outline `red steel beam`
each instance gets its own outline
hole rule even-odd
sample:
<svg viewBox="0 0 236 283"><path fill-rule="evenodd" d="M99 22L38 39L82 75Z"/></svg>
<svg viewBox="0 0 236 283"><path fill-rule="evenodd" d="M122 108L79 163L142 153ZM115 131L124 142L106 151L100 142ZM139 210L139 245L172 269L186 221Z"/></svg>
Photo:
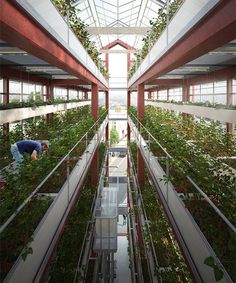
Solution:
<svg viewBox="0 0 236 283"><path fill-rule="evenodd" d="M155 91L165 89L167 89L167 87L176 87L181 86L185 84L190 85L205 83L216 81L231 79L235 77L236 77L236 66L231 66L233 67L230 67L214 71L211 72L204 75L197 76L187 79L189 78L181 79L157 79L152 81L144 85L157 85L156 87L152 87L146 90L151 91Z"/></svg>
<svg viewBox="0 0 236 283"><path fill-rule="evenodd" d="M129 87L132 88L155 77L163 75L209 52L235 39L236 37L236 23L235 0L231 0L225 1L223 0L214 8L181 39L172 47L154 64L150 68L147 72L146 72Z"/></svg>
<svg viewBox="0 0 236 283"><path fill-rule="evenodd" d="M29 73L24 71L2 66L0 70L0 77L12 79L28 82L41 83L39 84L47 85L50 83L50 79L44 78L36 75L30 74Z"/></svg>
<svg viewBox="0 0 236 283"><path fill-rule="evenodd" d="M89 83L83 80L77 79L53 79L52 82L53 85L56 86L73 86L86 85L90 85Z"/></svg>
<svg viewBox="0 0 236 283"><path fill-rule="evenodd" d="M102 48L101 51L108 50L117 45L119 45L124 48L128 50L135 50L134 48L126 43L119 39L118 39L116 40L115 40Z"/></svg>
<svg viewBox="0 0 236 283"><path fill-rule="evenodd" d="M1 27L0 32L0 38L5 41L53 65L77 77L81 77L87 81L95 83L102 89L106 89L106 87L91 73L71 54L54 38L22 9L15 5L13 1L1 0L1 4L0 23Z"/></svg>
<svg viewBox="0 0 236 283"><path fill-rule="evenodd" d="M91 105L92 115L95 120L95 122L98 118L98 86L96 84L92 83L92 90Z"/></svg>
<svg viewBox="0 0 236 283"><path fill-rule="evenodd" d="M167 86L172 86L181 85L183 84L183 80L181 79L157 79L153 80L147 83L144 84L147 85L153 85L164 86L162 85Z"/></svg>
<svg viewBox="0 0 236 283"><path fill-rule="evenodd" d="M222 80L225 80L233 78L236 76L236 67L234 66L226 68L211 72L205 75L197 76L193 78L189 79L185 79L185 82L190 85L193 84L201 83L205 83ZM236 27L235 28L236 30Z"/></svg>
<svg viewBox="0 0 236 283"><path fill-rule="evenodd" d="M138 86L137 103L138 118L141 122L144 118L144 84L141 84L139 85Z"/></svg>

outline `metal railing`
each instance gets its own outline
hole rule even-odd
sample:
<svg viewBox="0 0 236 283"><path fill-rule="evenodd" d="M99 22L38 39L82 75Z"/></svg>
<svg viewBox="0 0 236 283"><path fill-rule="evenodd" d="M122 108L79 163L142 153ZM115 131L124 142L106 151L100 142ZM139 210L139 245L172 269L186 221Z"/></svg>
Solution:
<svg viewBox="0 0 236 283"><path fill-rule="evenodd" d="M166 181L167 179L166 185L168 185L170 176L170 162L168 161L172 160L174 163L174 159L166 150L157 140L148 130L132 113L130 113L135 122L136 127L140 130L138 134L136 135L138 140L140 141L141 134L139 134L143 131L147 133L148 137L147 144L147 150L149 146L149 150L150 148L150 143L151 139L160 147L165 155L164 158L166 161ZM201 195L210 205L214 210L234 233L236 233L236 228L220 210L212 201L208 196L206 193L204 193L202 189L200 189L198 185L194 182L190 176L186 175L186 177L191 183L194 187ZM150 154L149 155L148 162L150 162ZM163 158L164 157L159 157L159 159ZM150 149L149 152L150 153Z"/></svg>
<svg viewBox="0 0 236 283"><path fill-rule="evenodd" d="M101 139L97 130L97 127L103 117L103 114L89 129L80 139L69 151L59 162L52 170L43 180L36 188L22 203L14 212L2 226L1 224L0 231L0 235L15 218L19 213L32 199L40 190L43 186L49 179L57 170L63 163L66 163L66 169L67 167L66 174L66 181L68 185L68 199L69 197L69 188L70 184L69 179L70 171L70 167L69 165L71 160L77 161L75 159L71 159L73 151L81 144L85 144L86 149L89 143L89 135L95 131L97 131L96 136L97 140ZM88 160L88 153L86 150L85 153L86 163Z"/></svg>

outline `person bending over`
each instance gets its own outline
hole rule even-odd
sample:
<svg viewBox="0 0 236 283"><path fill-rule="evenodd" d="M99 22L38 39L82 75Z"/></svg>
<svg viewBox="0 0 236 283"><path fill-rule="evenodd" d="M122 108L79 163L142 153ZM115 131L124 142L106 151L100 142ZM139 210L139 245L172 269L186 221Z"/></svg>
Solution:
<svg viewBox="0 0 236 283"><path fill-rule="evenodd" d="M21 140L12 145L11 146L11 152L13 156L17 163L22 163L24 159L23 154L26 153L30 154L32 160L36 160L37 159L37 155L41 152L47 151L48 149L48 145L44 142L41 143L36 141L30 140Z"/></svg>

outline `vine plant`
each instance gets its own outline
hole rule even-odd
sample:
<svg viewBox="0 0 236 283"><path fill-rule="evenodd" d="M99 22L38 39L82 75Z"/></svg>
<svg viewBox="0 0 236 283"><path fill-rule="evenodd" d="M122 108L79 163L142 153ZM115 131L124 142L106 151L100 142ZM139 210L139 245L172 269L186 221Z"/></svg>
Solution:
<svg viewBox="0 0 236 283"><path fill-rule="evenodd" d="M142 39L143 43L141 49L136 51L134 55L135 55L135 58L131 66L129 73L129 80L135 72L137 68L141 63L142 61L147 55L150 50L154 45L161 34L166 27L167 23L174 15L180 6L182 4L183 0L172 0L174 1L170 1L169 8L168 12L167 10L167 6L166 5L162 8L158 10L158 15L156 19L150 20L151 29L147 33Z"/></svg>
<svg viewBox="0 0 236 283"><path fill-rule="evenodd" d="M76 1L64 0L53 0L54 3L63 17L67 17L68 14L69 16L69 22L70 26L84 47L103 75L108 79L109 77L108 71L106 69L103 62L99 57L100 53L96 47L96 46L95 42L90 39L90 35L86 29L87 25L83 22L77 14L80 11L75 7L73 7L73 3Z"/></svg>
<svg viewBox="0 0 236 283"><path fill-rule="evenodd" d="M183 200L186 207L193 217L220 260L234 281L236 279L235 268L233 264L235 260L236 248L236 236L203 198L186 177L186 175L190 176L195 182L209 197L212 201L235 226L236 220L236 202L235 198L236 178L235 169L226 164L224 158L222 161L221 157L228 157L235 156L236 152L236 144L233 136L223 132L220 123L205 121L194 121L191 116L182 115L152 107L145 108L145 118L144 123L146 127L153 135L171 155L173 159L170 163L170 170L171 182L174 186L177 192ZM159 146L154 143L150 143L150 150L158 157L163 156ZM165 164L160 157L159 162L165 171ZM136 109L131 108L131 113L136 114ZM227 246L223 243L229 243Z"/></svg>
<svg viewBox="0 0 236 283"><path fill-rule="evenodd" d="M0 207L0 222L3 224L6 220L22 202L38 185L68 151L84 134L93 125L94 120L89 112L89 107L85 106L78 110L69 110L64 113L54 115L52 124L47 124L43 119L39 119L36 123L31 119L22 125L17 126L17 131L13 130L10 134L11 140L15 142L18 138L49 139L51 144L48 153L39 155L38 160L33 161L26 155L23 163L18 170L17 174L14 172L5 172L5 179L7 183L4 190L0 190L0 196L1 200ZM7 249L0 249L0 264L5 266L2 276L3 278L21 252L23 259L32 252L28 247L32 233L40 220L51 203L51 198L42 199L35 196L0 236L1 246L7 246ZM65 180L66 176L66 165L62 162L63 166L59 168L51 178L50 182L46 183L44 192L58 192ZM85 148L85 142L78 146L73 154L72 159L82 153ZM70 166L70 171L75 166L76 160ZM100 109L99 114L101 115L106 110ZM88 138L94 134L92 130Z"/></svg>

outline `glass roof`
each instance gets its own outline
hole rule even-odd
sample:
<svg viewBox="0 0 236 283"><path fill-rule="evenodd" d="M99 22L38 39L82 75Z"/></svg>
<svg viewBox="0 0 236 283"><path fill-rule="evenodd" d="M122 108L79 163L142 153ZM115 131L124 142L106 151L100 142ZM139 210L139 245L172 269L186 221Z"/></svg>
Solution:
<svg viewBox="0 0 236 283"><path fill-rule="evenodd" d="M133 47L138 48L140 47L142 38L147 29L144 29L137 34L134 29L127 29L134 27L150 27L149 21L157 17L158 10L164 5L167 0L115 0L111 1L107 0L80 0L76 2L76 6L79 10L78 15L90 28L97 27L97 34L89 31L91 35L91 39L97 43L98 50L117 39L121 40ZM118 31L115 29L103 29L106 27L123 28ZM126 34L122 33L127 28ZM129 30L131 34L127 34Z"/></svg>

